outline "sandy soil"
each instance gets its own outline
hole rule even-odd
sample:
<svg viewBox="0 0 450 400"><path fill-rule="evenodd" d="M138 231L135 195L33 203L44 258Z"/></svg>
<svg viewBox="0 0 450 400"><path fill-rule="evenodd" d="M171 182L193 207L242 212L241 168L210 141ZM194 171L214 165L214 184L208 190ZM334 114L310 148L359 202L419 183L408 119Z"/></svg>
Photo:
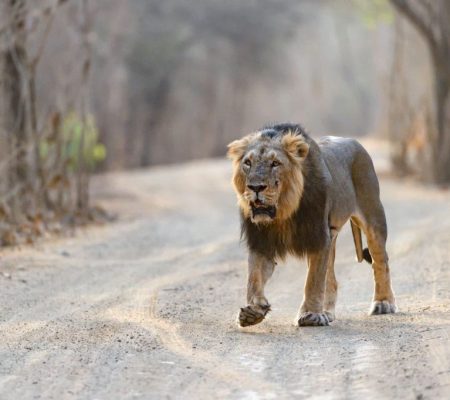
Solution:
<svg viewBox="0 0 450 400"><path fill-rule="evenodd" d="M119 222L78 232L73 237L43 242L33 248L5 251L0 254L0 399L279 399L449 399L450 392L450 192L382 178L382 198L386 208L390 232L389 247L393 283L400 312L395 315L367 317L373 284L370 266L356 263L349 228L338 239L337 272L340 288L336 320L329 327L297 328L293 323L301 298L306 263L292 259L278 267L266 291L274 310L261 325L245 329L238 328L235 321L239 307L244 305L246 277L245 247L239 244L239 228L235 199L229 184L229 164L224 161L206 161L179 166L96 177L95 194L107 207L120 213Z"/></svg>

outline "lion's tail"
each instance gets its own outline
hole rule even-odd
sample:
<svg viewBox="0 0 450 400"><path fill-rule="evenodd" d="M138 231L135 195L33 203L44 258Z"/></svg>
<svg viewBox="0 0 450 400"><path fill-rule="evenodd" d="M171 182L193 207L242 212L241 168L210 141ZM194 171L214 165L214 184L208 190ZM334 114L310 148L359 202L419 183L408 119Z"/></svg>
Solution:
<svg viewBox="0 0 450 400"><path fill-rule="evenodd" d="M371 264L372 264L372 258L368 249L367 247L363 249L362 244L362 239L361 230L357 224L351 219L350 222L355 246L356 250L357 260L358 262L362 262L364 260Z"/></svg>

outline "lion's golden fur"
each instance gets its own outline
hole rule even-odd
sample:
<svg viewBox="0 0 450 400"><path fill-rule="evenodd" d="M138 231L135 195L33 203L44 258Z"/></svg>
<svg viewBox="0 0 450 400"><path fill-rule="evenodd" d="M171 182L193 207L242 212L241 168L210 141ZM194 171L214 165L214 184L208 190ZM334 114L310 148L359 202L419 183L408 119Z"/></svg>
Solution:
<svg viewBox="0 0 450 400"><path fill-rule="evenodd" d="M270 309L270 305L264 294L264 286L272 274L277 260L282 259L289 253L299 257L308 256L308 273L305 285L304 299L300 308L297 321L299 326L313 325L317 326L328 325L335 317L334 311L337 293L337 284L334 272L334 257L337 234L350 218L359 262L365 259L371 263L374 271L375 289L370 314L392 313L396 311L395 298L391 287L387 253L385 247L387 232L384 210L379 197L379 187L372 161L366 150L356 140L332 137L322 138L317 144L299 125L286 123L273 125L229 144L228 155L233 161L233 185L236 192L241 213L241 230L249 251L249 270L246 307L242 308L239 314L239 322L241 326L253 325L262 321ZM361 229L365 233L369 249L362 250Z"/></svg>

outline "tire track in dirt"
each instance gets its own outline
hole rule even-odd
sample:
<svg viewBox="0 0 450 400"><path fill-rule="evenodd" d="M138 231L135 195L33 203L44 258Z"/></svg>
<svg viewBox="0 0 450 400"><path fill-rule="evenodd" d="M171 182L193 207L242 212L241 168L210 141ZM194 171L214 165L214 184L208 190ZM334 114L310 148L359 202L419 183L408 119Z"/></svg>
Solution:
<svg viewBox="0 0 450 400"><path fill-rule="evenodd" d="M370 266L355 264L350 232L343 232L338 241L337 272L340 288L336 321L327 328L298 329L291 324L301 300L305 263L291 260L277 269L268 286L268 296L274 310L262 324L243 330L236 327L234 320L245 299L246 271L245 250L238 242L238 224L235 202L229 182L229 164L224 162L206 161L181 167L173 167L120 175L116 185L108 184L109 196L118 188L122 194L116 205L128 212L129 219L101 228L84 231L72 239L64 239L2 257L1 261L13 278L0 280L0 396L2 400L31 399L37 396L52 399L168 399L201 398L261 399L277 398L350 399L367 398L430 399L447 398L450 393L450 248L450 193L403 182L383 180L381 186L390 230L388 243L394 287L401 311L398 315L370 318L366 314L373 290ZM153 199L155 190L158 194L156 208Z"/></svg>

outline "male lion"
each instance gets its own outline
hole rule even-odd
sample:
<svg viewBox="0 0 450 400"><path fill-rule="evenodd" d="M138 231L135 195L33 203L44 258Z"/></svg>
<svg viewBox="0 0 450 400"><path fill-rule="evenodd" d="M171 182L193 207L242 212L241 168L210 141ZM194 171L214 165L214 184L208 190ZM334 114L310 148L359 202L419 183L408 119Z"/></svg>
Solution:
<svg viewBox="0 0 450 400"><path fill-rule="evenodd" d="M301 126L293 124L272 125L228 145L228 154L234 164L233 183L237 194L241 217L242 235L246 240L249 252L249 267L247 297L247 306L240 309L239 322L242 327L256 324L262 321L270 309L270 305L264 294L264 286L273 273L276 260L285 258L287 253L300 257L307 256L308 270L303 300L298 317L298 326L325 326L335 319L335 306L337 295L337 285L334 268L336 238L343 225L350 219L358 261L365 259L373 265L375 288L370 314L394 313L396 309L394 294L391 287L387 253L385 248L387 233L385 214L379 196L379 183L369 154L355 139L324 137L317 143L305 133ZM362 250L361 229L367 237L368 249Z"/></svg>

